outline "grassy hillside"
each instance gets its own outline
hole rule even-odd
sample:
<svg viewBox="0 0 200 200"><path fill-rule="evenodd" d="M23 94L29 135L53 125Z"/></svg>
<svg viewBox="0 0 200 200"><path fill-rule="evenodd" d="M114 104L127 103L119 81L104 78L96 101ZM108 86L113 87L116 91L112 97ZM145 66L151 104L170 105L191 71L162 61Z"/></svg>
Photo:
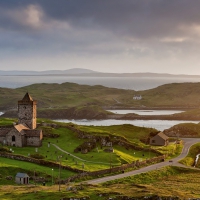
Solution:
<svg viewBox="0 0 200 200"><path fill-rule="evenodd" d="M62 155L62 164L70 166L74 168L82 169L82 165L84 164L84 170L89 171L93 171L98 170L105 169L110 167L111 159L112 157L112 166L119 166L122 164L130 163L136 160L144 159L154 157L156 156L156 153L150 152L146 153L144 149L138 150L128 149L124 146L114 145L113 143L114 153L111 154L103 150L109 147L101 147L99 142L96 143L96 147L86 154L79 152L73 152L77 147L85 142L90 141L90 139L80 139L77 134L67 127L72 124L61 123L43 119L38 120L39 123L44 122L56 124L59 126L53 128L49 126L40 126L39 128L43 129L44 138L42 147L38 147L38 153L43 156L47 160L57 162L57 157ZM84 131L88 134L102 136L109 136L113 139L116 137L120 137L125 139L131 144L142 147L149 148L139 140L143 139L148 137L150 132L157 131L151 128L138 127L131 125L123 125L99 127L89 126L84 126L72 125L77 128L75 129ZM25 148L11 147L15 154L27 156L35 153L35 147L23 147ZM0 119L0 125L11 125L16 119ZM53 144L55 144L68 153L64 153L54 147ZM72 154L80 158L80 159L77 159L67 154ZM51 143L50 147L48 147L48 143ZM81 159L86 160L84 161L80 160ZM60 137L53 137L58 136Z"/></svg>
<svg viewBox="0 0 200 200"><path fill-rule="evenodd" d="M86 131L90 133L97 134L108 135L112 135L113 137L118 136L124 137L125 138L129 141L133 143L135 143L134 142L138 144L138 141L139 143L140 139L144 139L148 137L150 132L154 132L157 130L152 128L139 127L132 125L128 124L124 124L122 125L103 126L79 126L80 130Z"/></svg>
<svg viewBox="0 0 200 200"><path fill-rule="evenodd" d="M190 149L188 154L185 158L180 161L180 163L181 163L187 166L191 166L194 167L194 164L196 168L200 168L200 162L199 158L197 162L195 165L195 160L197 155L200 154L200 143L196 143L198 144L193 145Z"/></svg>
<svg viewBox="0 0 200 200"><path fill-rule="evenodd" d="M135 197L138 199L161 199L158 197L162 197L162 199L174 199L178 200L183 199L196 199L200 197L199 190L199 183L200 175L198 170L194 170L175 167L166 167L159 170L154 171L133 176L106 183L102 185L76 185L72 184L65 186L61 186L61 191L58 191L58 185L52 186L17 186L7 185L0 187L0 199L12 200L14 199L18 200L37 199L51 200L64 198L69 199L87 199L94 200L117 199L121 200L124 199L133 199L130 197ZM74 190L65 190L70 187Z"/></svg>
<svg viewBox="0 0 200 200"><path fill-rule="evenodd" d="M152 89L143 91L125 90L121 89L109 88L102 86L98 86L79 85L74 83L52 84L41 84L35 84L28 86L20 88L14 89L0 88L0 109L3 110L8 109L12 109L17 107L17 101L22 99L24 95L28 90L32 97L38 101L39 108L69 108L73 107L93 105L113 107L113 106L124 107L128 107L132 106L137 107L154 107L165 108L163 107L172 108L199 108L200 102L200 83L178 83L168 84ZM142 100L133 100L133 96L137 94L142 95Z"/></svg>
<svg viewBox="0 0 200 200"><path fill-rule="evenodd" d="M54 168L52 173L52 168L44 166L42 166L32 163L10 159L0 157L0 185L13 184L14 184L14 181L8 180L6 180L6 177L9 176L15 177L18 172L21 172L26 173L31 177L32 177L30 181L33 185L34 180L33 179L34 176L39 177L43 177L48 184L51 184L52 182L52 174L54 181L57 181L59 176L59 170L58 168ZM61 178L64 179L65 179L75 174L76 173L66 170L62 170L62 174Z"/></svg>

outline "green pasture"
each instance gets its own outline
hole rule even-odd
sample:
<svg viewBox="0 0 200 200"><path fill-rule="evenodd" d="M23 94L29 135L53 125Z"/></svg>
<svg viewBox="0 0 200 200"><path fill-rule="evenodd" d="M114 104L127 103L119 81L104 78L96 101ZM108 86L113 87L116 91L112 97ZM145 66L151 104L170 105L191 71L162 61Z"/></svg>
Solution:
<svg viewBox="0 0 200 200"><path fill-rule="evenodd" d="M151 146L150 148L157 150L161 153L165 155L168 155L168 159L174 158L178 156L181 152L183 147L182 141L180 144L176 144L175 142L170 142L172 143L168 143L170 144L166 146Z"/></svg>
<svg viewBox="0 0 200 200"><path fill-rule="evenodd" d="M112 137L119 136L124 138L133 143L137 145L141 145L140 139L146 138L150 132L154 132L157 131L156 129L143 127L139 127L132 125L128 124L125 124L121 125L103 126L78 126L79 129L87 132L92 134L105 135L111 135Z"/></svg>
<svg viewBox="0 0 200 200"><path fill-rule="evenodd" d="M62 165L67 165L76 168L89 171L93 171L108 168L112 165L113 166L118 166L125 163L129 163L135 160L141 159L145 159L151 157L155 157L156 155L152 153L148 154L148 155L141 151L126 150L126 149L122 147L114 146L114 152L110 153L104 152L104 146L103 149L100 145L87 154L78 153L74 153L74 149L81 144L87 140L77 138L77 134L68 129L63 127L64 128L51 129L53 133L61 135L57 138L48 138L44 137L42 146L38 148L30 147L25 147L21 148L17 147L11 147L14 154L18 154L26 156L33 154L38 153L44 156L46 160L54 161L55 162L59 162L58 157L62 156L61 161ZM69 153L64 153L53 146L53 144L57 145L57 146ZM68 154L72 154L80 159L75 158ZM79 159L85 160L83 161Z"/></svg>
<svg viewBox="0 0 200 200"><path fill-rule="evenodd" d="M173 166L169 166L156 170L145 173L140 174L133 176L104 183L105 184L91 185L83 184L79 190L80 184L69 183L71 185L61 185L61 191L58 190L58 185L49 186L31 185L27 186L5 185L0 186L0 199L5 200L28 200L37 199L50 200L66 198L70 198L77 199L82 197L87 197L91 200L119 199L123 196L128 198L135 197L135 198L148 197L158 195L163 199L172 197L176 197L176 199L189 199L200 198L199 187L200 174L198 170L187 169ZM73 188L77 188L76 193L72 190L68 191L69 186Z"/></svg>
<svg viewBox="0 0 200 200"><path fill-rule="evenodd" d="M4 118L0 118L0 126L14 125L12 124L18 121L16 120L18 119Z"/></svg>
<svg viewBox="0 0 200 200"><path fill-rule="evenodd" d="M59 174L59 168L55 168L53 169L47 166L43 166L32 163L10 159L6 158L0 157L0 185L11 184L11 185L14 184L14 178L13 181L7 180L6 181L6 176L10 176L15 177L15 175L19 172L27 173L31 178L32 175L32 177L36 175L38 177L45 177L49 185L50 184L52 183L52 175L53 177L53 181L58 180ZM75 174L76 173L66 170L61 170L61 178L64 179L65 179Z"/></svg>

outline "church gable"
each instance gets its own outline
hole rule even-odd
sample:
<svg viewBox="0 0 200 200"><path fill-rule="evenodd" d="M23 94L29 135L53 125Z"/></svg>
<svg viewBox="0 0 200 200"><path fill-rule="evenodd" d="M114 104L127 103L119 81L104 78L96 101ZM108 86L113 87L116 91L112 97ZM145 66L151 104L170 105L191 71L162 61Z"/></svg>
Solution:
<svg viewBox="0 0 200 200"><path fill-rule="evenodd" d="M24 135L20 133L17 129L14 128L12 129L7 133L6 137L6 141L7 145L11 146L22 147L24 146Z"/></svg>
<svg viewBox="0 0 200 200"><path fill-rule="evenodd" d="M0 143L5 144L6 144L6 137L7 133L13 128L0 128Z"/></svg>

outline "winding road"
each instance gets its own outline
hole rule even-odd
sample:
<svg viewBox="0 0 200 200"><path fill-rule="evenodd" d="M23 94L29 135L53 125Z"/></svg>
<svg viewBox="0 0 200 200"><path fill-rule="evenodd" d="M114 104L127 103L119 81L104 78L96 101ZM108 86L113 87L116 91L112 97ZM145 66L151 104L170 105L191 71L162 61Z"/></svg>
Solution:
<svg viewBox="0 0 200 200"><path fill-rule="evenodd" d="M200 138L181 138L184 144L184 146L181 153L178 157L175 158L170 160L170 162L168 161L163 162L155 164L142 168L121 174L105 177L91 180L87 181L86 182L86 183L91 184L97 184L102 183L108 181L109 181L126 177L131 176L142 173L144 173L161 168L167 166L171 165L175 166L191 168L192 167L188 167L177 162L180 160L187 156L187 155L189 151L190 147L196 143L200 142Z"/></svg>

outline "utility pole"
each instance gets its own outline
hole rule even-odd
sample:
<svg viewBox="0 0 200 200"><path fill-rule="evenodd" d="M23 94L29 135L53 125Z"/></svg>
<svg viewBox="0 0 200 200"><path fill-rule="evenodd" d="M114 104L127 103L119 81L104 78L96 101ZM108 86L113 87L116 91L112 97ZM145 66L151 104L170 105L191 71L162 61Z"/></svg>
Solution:
<svg viewBox="0 0 200 200"><path fill-rule="evenodd" d="M36 186L36 181L35 170L34 171L34 183Z"/></svg>
<svg viewBox="0 0 200 200"><path fill-rule="evenodd" d="M59 166L59 190L60 192L61 182L60 184L61 180L60 181L61 177L61 160L62 156L59 156L59 163L60 161Z"/></svg>
<svg viewBox="0 0 200 200"><path fill-rule="evenodd" d="M112 164L112 154L113 150L112 143L111 141L111 146L110 151L111 149L110 154L110 172L111 174Z"/></svg>
<svg viewBox="0 0 200 200"><path fill-rule="evenodd" d="M52 186L53 184L53 171L54 169L52 167Z"/></svg>

